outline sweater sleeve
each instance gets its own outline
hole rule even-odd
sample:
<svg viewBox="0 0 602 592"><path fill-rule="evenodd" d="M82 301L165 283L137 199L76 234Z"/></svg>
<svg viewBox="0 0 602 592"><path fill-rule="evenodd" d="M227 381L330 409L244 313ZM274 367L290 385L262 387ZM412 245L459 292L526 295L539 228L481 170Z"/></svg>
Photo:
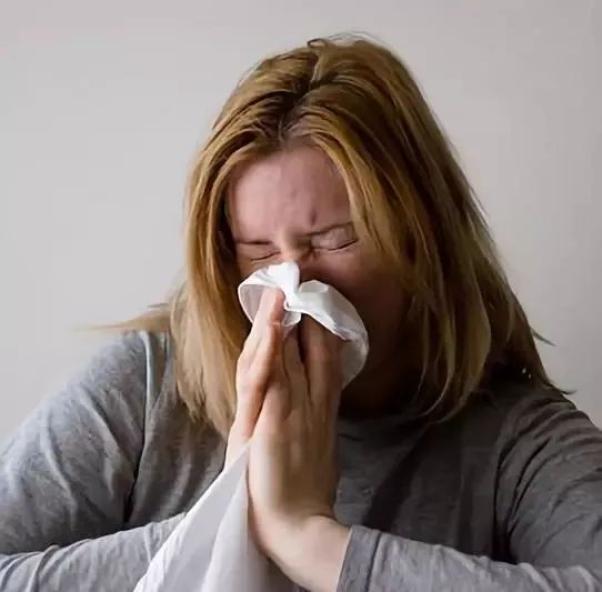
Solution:
<svg viewBox="0 0 602 592"><path fill-rule="evenodd" d="M151 397L148 393L155 377L148 376L148 355L153 337L146 333L128 332L102 346L82 368L59 391L43 401L9 439L0 455L0 589L9 591L60 590L130 590L144 572L151 558L179 521L181 516L124 531L133 486L144 437L144 420Z"/></svg>
<svg viewBox="0 0 602 592"><path fill-rule="evenodd" d="M541 591L602 592L602 434L581 411L560 394L525 396L509 415L499 472L497 522L511 561L505 562L465 554L448 547L423 543L360 526L353 526L338 585L339 592L413 591L446 590L464 592Z"/></svg>

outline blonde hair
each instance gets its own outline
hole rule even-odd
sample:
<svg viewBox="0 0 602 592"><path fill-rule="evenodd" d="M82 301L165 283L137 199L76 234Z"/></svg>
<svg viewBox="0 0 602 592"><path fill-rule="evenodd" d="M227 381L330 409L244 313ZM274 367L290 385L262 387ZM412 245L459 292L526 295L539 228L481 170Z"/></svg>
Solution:
<svg viewBox="0 0 602 592"><path fill-rule="evenodd" d="M412 329L420 360L420 381L415 403L416 413L436 422L457 413L476 392L498 374L554 389L539 357L528 321L502 270L496 250L478 204L446 138L407 67L391 50L363 35L345 34L308 41L306 45L264 59L242 78L221 110L192 168L185 203L185 279L166 301L141 316L105 329L167 331L173 344L178 392L193 419L206 421L225 437L233 419L236 404L235 373L237 359L250 327L235 297L238 274L224 208L225 198L235 170L251 161L300 143L322 149L339 171L347 189L352 217L360 239L397 272L410 301L406 322Z"/></svg>

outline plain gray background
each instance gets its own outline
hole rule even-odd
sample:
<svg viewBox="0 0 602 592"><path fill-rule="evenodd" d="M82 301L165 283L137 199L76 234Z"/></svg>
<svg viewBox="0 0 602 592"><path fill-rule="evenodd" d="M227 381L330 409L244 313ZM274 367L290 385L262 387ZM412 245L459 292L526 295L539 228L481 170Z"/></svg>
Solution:
<svg viewBox="0 0 602 592"><path fill-rule="evenodd" d="M105 339L73 333L75 325L122 320L159 301L180 275L182 260L180 238L184 185L193 154L230 90L243 73L266 54L302 44L309 38L349 30L370 32L394 48L413 71L444 128L451 137L490 221L514 286L536 328L557 345L540 347L551 374L563 386L579 390L575 401L602 426L602 317L601 164L602 44L602 3L596 0L394 1L217 2L108 0L104 2L4 0L0 8L0 258L2 273L0 336L2 403L0 439L5 438L43 397L53 394Z"/></svg>

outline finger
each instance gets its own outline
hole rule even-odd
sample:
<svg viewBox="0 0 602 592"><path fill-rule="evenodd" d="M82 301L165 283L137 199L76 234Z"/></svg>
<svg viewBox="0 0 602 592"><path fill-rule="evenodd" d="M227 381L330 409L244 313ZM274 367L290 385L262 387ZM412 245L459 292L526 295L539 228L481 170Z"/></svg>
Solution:
<svg viewBox="0 0 602 592"><path fill-rule="evenodd" d="M251 437L259 414L281 339L280 323L269 323L259 344L253 362L246 372L237 373L237 402L236 413L232 429L234 433L244 441Z"/></svg>
<svg viewBox="0 0 602 592"><path fill-rule="evenodd" d="M241 355L243 365L249 366L252 363L263 334L267 325L272 322L281 321L284 313L283 305L284 301L284 294L280 289L266 287L263 291L261 297L259 307L253 321L250 332L245 341Z"/></svg>
<svg viewBox="0 0 602 592"><path fill-rule="evenodd" d="M286 337L283 350L284 368L291 398L291 407L295 408L308 403L307 386L307 379L304 365L302 359L300 349L298 324L289 333Z"/></svg>
<svg viewBox="0 0 602 592"><path fill-rule="evenodd" d="M281 335L277 345L268 385L263 403L259 415L257 422L257 429L273 434L282 431L282 423L290 413L291 405L290 389L288 387L286 373L284 363L284 342Z"/></svg>
<svg viewBox="0 0 602 592"><path fill-rule="evenodd" d="M282 307L284 298L283 292L279 289L266 287L263 291L261 295L259 307L253 321L249 337L256 347L260 339L262 333L268 323L275 321L279 321L284 311Z"/></svg>
<svg viewBox="0 0 602 592"><path fill-rule="evenodd" d="M339 402L342 384L342 373L340 356L342 341L310 317L304 316L301 329L301 338L305 354L305 366L309 385L310 401L312 405L328 416L336 416Z"/></svg>

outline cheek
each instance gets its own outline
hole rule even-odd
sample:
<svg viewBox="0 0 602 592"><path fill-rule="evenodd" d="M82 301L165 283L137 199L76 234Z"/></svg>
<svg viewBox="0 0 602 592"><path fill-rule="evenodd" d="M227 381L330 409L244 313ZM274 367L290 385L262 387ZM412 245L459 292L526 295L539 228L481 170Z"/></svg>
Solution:
<svg viewBox="0 0 602 592"><path fill-rule="evenodd" d="M243 256L236 254L236 263L239 276L239 281L242 281L259 269L269 264L270 263L254 262Z"/></svg>
<svg viewBox="0 0 602 592"><path fill-rule="evenodd" d="M342 264L331 270L329 283L339 290L355 307L365 324L369 334L372 355L385 349L394 348L398 335L398 329L403 318L405 301L400 280L392 273L368 261L350 261L348 266Z"/></svg>

